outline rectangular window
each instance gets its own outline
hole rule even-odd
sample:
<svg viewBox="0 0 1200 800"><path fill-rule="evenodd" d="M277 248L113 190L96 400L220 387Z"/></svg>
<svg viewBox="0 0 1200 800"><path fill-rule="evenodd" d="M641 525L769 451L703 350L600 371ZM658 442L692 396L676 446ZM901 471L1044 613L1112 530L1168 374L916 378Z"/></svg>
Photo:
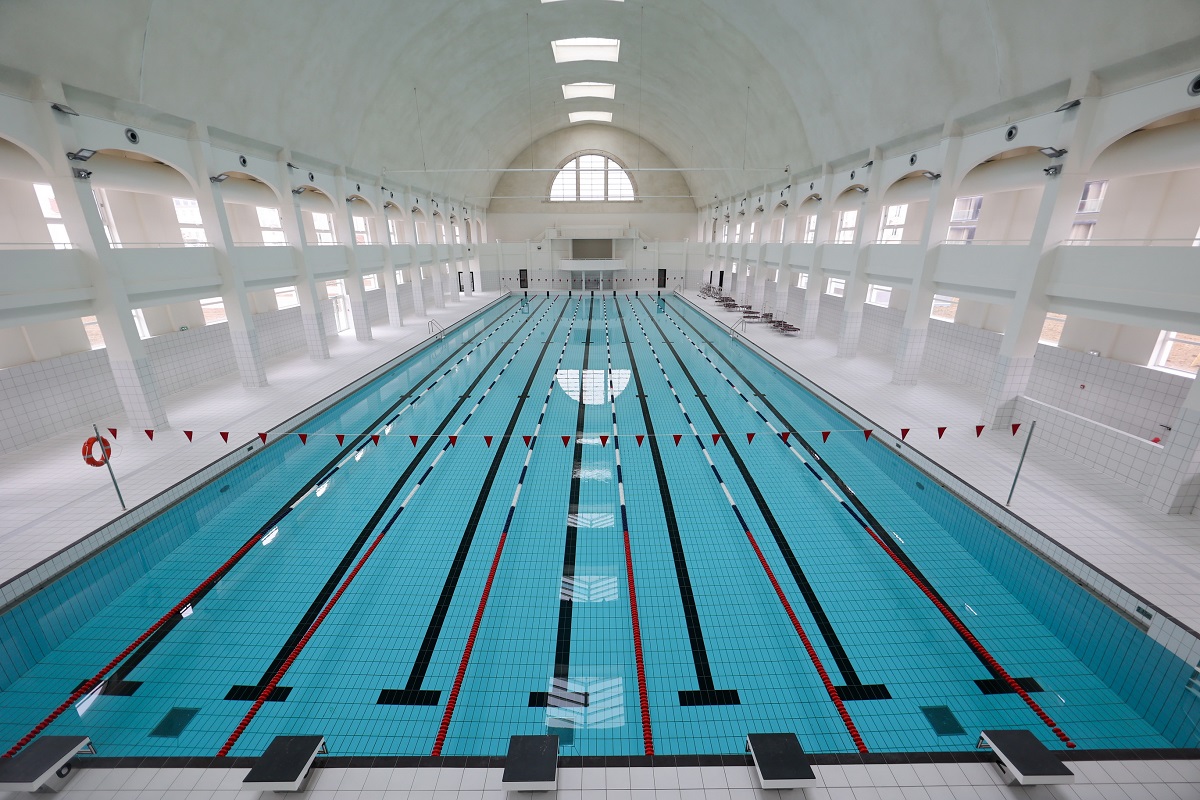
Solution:
<svg viewBox="0 0 1200 800"><path fill-rule="evenodd" d="M840 244L853 244L855 239L858 210L847 210L839 212L837 219L837 228L835 238L835 243Z"/></svg>
<svg viewBox="0 0 1200 800"><path fill-rule="evenodd" d="M72 245L68 234L65 225L61 223L49 223L48 221L47 226L48 232L54 245L55 249L71 249Z"/></svg>
<svg viewBox="0 0 1200 800"><path fill-rule="evenodd" d="M734 262L731 266L731 272L732 276L737 274L737 269L738 265Z"/></svg>
<svg viewBox="0 0 1200 800"><path fill-rule="evenodd" d="M365 291L370 291L377 290L379 287L378 275L374 273L363 276L363 287Z"/></svg>
<svg viewBox="0 0 1200 800"><path fill-rule="evenodd" d="M779 243L783 243L783 236L784 218L776 218L771 224L770 241Z"/></svg>
<svg viewBox="0 0 1200 800"><path fill-rule="evenodd" d="M816 240L817 226L817 219L816 215L810 215L805 218L803 241L806 244L815 244Z"/></svg>
<svg viewBox="0 0 1200 800"><path fill-rule="evenodd" d="M388 219L388 227L390 242L393 245L397 245L401 243L397 227L396 219Z"/></svg>
<svg viewBox="0 0 1200 800"><path fill-rule="evenodd" d="M132 313L140 339L146 339L150 338L147 325L141 308L136 309L132 309Z"/></svg>
<svg viewBox="0 0 1200 800"><path fill-rule="evenodd" d="M313 212L312 217L318 245L329 245L336 244L336 238L334 233L332 215L327 213Z"/></svg>
<svg viewBox="0 0 1200 800"><path fill-rule="evenodd" d="M456 225L452 227L455 244L461 244L461 229Z"/></svg>
<svg viewBox="0 0 1200 800"><path fill-rule="evenodd" d="M184 246L190 247L207 245L207 237L202 225L202 221L197 200L189 198L181 198L175 197L173 202Z"/></svg>
<svg viewBox="0 0 1200 800"><path fill-rule="evenodd" d="M955 318L957 309L959 302L959 298L949 296L934 294L930 315L931 319L936 319L953 322Z"/></svg>
<svg viewBox="0 0 1200 800"><path fill-rule="evenodd" d="M844 297L845 283L844 279L834 278L829 278L827 282L826 291L825 293L837 297Z"/></svg>
<svg viewBox="0 0 1200 800"><path fill-rule="evenodd" d="M779 269L775 269L774 272L774 276L772 280L777 284L779 280Z"/></svg>
<svg viewBox="0 0 1200 800"><path fill-rule="evenodd" d="M957 197L952 212L951 223L946 236L947 241L956 242L968 242L973 241L976 231L976 224L980 216L982 204L982 196Z"/></svg>
<svg viewBox="0 0 1200 800"><path fill-rule="evenodd" d="M121 242L111 214L105 190L101 188L94 188L93 193L109 244L113 247L121 247Z"/></svg>
<svg viewBox="0 0 1200 800"><path fill-rule="evenodd" d="M274 288L278 308L283 309L295 307L299 305L298 292L295 286Z"/></svg>
<svg viewBox="0 0 1200 800"><path fill-rule="evenodd" d="M1108 181L1104 180L1100 181L1092 181L1085 183L1078 206L1077 213L1098 213L1101 209Z"/></svg>
<svg viewBox="0 0 1200 800"><path fill-rule="evenodd" d="M885 243L897 243L902 240L908 205L906 204L887 206L883 208L879 241Z"/></svg>
<svg viewBox="0 0 1200 800"><path fill-rule="evenodd" d="M1073 225L1070 234L1069 239L1073 241L1089 241L1092 237L1094 228L1096 223L1095 220L1089 220L1081 221L1077 220Z"/></svg>
<svg viewBox="0 0 1200 800"><path fill-rule="evenodd" d="M361 245L372 244L369 226L366 218L361 216L353 216L352 219L356 244Z"/></svg>
<svg viewBox="0 0 1200 800"><path fill-rule="evenodd" d="M419 275L421 280L425 280L426 278L425 268L426 267L423 266L419 267Z"/></svg>
<svg viewBox="0 0 1200 800"><path fill-rule="evenodd" d="M51 186L47 184L33 184L44 219L45 217L48 233L55 249L71 249L71 242L64 224L53 221L61 219L61 214Z"/></svg>
<svg viewBox="0 0 1200 800"><path fill-rule="evenodd" d="M755 242L756 222L752 221L750 224L747 242Z"/></svg>
<svg viewBox="0 0 1200 800"><path fill-rule="evenodd" d="M448 243L446 227L445 224L439 224L440 237L440 243Z"/></svg>
<svg viewBox="0 0 1200 800"><path fill-rule="evenodd" d="M976 230L976 226L952 226L948 227L947 236L947 241L965 243L972 241L974 238Z"/></svg>
<svg viewBox="0 0 1200 800"><path fill-rule="evenodd" d="M227 321L227 317L222 296L199 300L205 321L205 325L210 325Z"/></svg>
<svg viewBox="0 0 1200 800"><path fill-rule="evenodd" d="M799 273L797 280L796 286L797 288L806 289L808 281L808 273Z"/></svg>
<svg viewBox="0 0 1200 800"><path fill-rule="evenodd" d="M1175 332L1163 331L1153 355L1151 366L1163 368L1195 375L1200 371L1200 335Z"/></svg>
<svg viewBox="0 0 1200 800"><path fill-rule="evenodd" d="M91 350L100 349L105 347L104 338L96 317L94 316L81 317L85 332L90 342Z"/></svg>
<svg viewBox="0 0 1200 800"><path fill-rule="evenodd" d="M404 270L398 268L395 272L395 276L397 285L405 285L405 279Z"/></svg>
<svg viewBox="0 0 1200 800"><path fill-rule="evenodd" d="M871 284L868 287L866 302L873 305L884 307L888 307L890 303L890 299L893 287Z"/></svg>
<svg viewBox="0 0 1200 800"><path fill-rule="evenodd" d="M1039 343L1058 346L1066 318L1066 315L1055 313L1047 313L1046 318L1039 339Z"/></svg>
<svg viewBox="0 0 1200 800"><path fill-rule="evenodd" d="M740 223L735 224L734 237L734 243L741 243L741 235L742 227Z"/></svg>
<svg viewBox="0 0 1200 800"><path fill-rule="evenodd" d="M728 223L725 223L722 230L722 243L728 243L729 239L729 227Z"/></svg>

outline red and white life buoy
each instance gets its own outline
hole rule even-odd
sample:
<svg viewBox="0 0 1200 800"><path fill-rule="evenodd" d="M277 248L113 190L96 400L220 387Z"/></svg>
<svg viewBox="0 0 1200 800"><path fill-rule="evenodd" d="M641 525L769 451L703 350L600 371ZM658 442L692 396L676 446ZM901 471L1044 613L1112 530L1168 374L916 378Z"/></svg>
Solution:
<svg viewBox="0 0 1200 800"><path fill-rule="evenodd" d="M102 437L98 438L94 436L88 438L83 445L82 452L85 463L93 467L98 467L103 466L111 456L112 452L111 444L106 438ZM102 452L102 458L97 458L94 454L94 449L96 444L100 444Z"/></svg>

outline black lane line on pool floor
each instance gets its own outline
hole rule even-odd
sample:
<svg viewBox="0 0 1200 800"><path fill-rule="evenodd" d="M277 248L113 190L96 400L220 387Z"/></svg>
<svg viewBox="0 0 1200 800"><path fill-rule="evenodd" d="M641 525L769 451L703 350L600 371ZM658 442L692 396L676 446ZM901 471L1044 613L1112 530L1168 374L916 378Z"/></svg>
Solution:
<svg viewBox="0 0 1200 800"><path fill-rule="evenodd" d="M829 476L854 509L846 508L860 525L889 535L889 547L938 599L959 623L965 625L947 602L904 551L897 538L888 531L845 483L834 469L812 446L784 416L779 410L720 349L704 336L693 323L687 323L703 342L719 355L725 363L763 403ZM993 677L974 681L983 694L1008 694L1016 692L984 656L964 638L968 648ZM1034 677L1013 678L1027 692L1045 691ZM805 464L816 479L821 480L809 464ZM765 417L756 410L757 415L766 423ZM786 446L792 447L789 441Z"/></svg>
<svg viewBox="0 0 1200 800"><path fill-rule="evenodd" d="M242 701L255 701L311 626L367 542L383 516L465 403L472 395L500 357L532 319L530 314L480 370L476 377L436 428L434 432L416 453L355 539L278 652L255 685L233 685L225 696L225 700ZM269 701L285 701L292 688L278 685L268 697ZM526 338L533 335L543 318L539 316Z"/></svg>
<svg viewBox="0 0 1200 800"><path fill-rule="evenodd" d="M283 520L310 491L338 471L340 463L356 450L364 446L372 430L393 422L399 415L390 416L421 387L471 342L467 339L421 379L413 384L413 388L401 396L336 455L309 480L255 532L248 541L259 539ZM100 694L115 696L132 696L143 683L139 681L129 681L125 678L158 646L181 620L182 616L175 616L164 623L123 662L104 683ZM475 344L474 350L517 315L518 307L514 306L498 323L488 335ZM218 579L195 594L192 604L194 608L228 573L228 569ZM463 360L463 355L456 364Z"/></svg>
<svg viewBox="0 0 1200 800"><path fill-rule="evenodd" d="M881 700L892 699L886 684L863 684L835 629L760 488L699 385L657 321L647 310L648 315L680 366L713 423L717 432L726 442L726 448L738 469L780 551L812 617L842 677L843 683L835 688L843 701L860 700Z"/></svg>
<svg viewBox="0 0 1200 800"><path fill-rule="evenodd" d="M698 610L689 574L681 536L663 461L646 399L645 390L637 364L623 314L618 303L616 308L644 421L657 481L658 490L668 534L684 618L698 686L698 690L680 690L678 694L681 706L724 705L740 705L740 700L737 689L716 689L706 649Z"/></svg>
<svg viewBox="0 0 1200 800"><path fill-rule="evenodd" d="M381 689L377 701L378 705L402 705L435 706L440 704L440 690L422 690L421 686L427 673L471 546L480 523L494 482L534 380L566 310L564 305L564 312L557 319L541 349L522 391L504 434L499 439L496 453L488 468L486 476L455 554L404 689Z"/></svg>
<svg viewBox="0 0 1200 800"><path fill-rule="evenodd" d="M586 411L584 399L586 378L589 362L595 299L590 298L580 379L580 387L576 422L566 531L553 674L550 690L530 692L528 707L546 707L552 698L554 707L588 707L588 692L573 692L568 689L571 652L571 639L573 620L573 592L567 589L574 584L578 534L579 499L582 480L580 475L583 451L583 439Z"/></svg>

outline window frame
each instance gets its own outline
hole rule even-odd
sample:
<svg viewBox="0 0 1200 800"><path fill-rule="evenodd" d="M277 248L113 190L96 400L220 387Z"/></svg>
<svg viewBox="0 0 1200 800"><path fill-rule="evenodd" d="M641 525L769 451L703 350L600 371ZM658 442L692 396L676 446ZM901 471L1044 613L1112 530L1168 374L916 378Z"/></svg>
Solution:
<svg viewBox="0 0 1200 800"><path fill-rule="evenodd" d="M593 151L577 152L564 161L558 168L547 189L545 202L557 203L562 202L614 202L618 203L637 202L639 193L637 186L628 167L607 151ZM623 174L629 185L630 197L614 196L614 189L609 176L619 171ZM560 179L570 172L574 172L574 191L573 196L566 185L559 191ZM584 169L581 164L582 158L597 157L603 159L603 166L599 168L589 167ZM593 173L602 173L600 197L593 196L595 184ZM585 172L592 179L589 183L587 197L584 196L583 176ZM617 187L623 195L623 187Z"/></svg>

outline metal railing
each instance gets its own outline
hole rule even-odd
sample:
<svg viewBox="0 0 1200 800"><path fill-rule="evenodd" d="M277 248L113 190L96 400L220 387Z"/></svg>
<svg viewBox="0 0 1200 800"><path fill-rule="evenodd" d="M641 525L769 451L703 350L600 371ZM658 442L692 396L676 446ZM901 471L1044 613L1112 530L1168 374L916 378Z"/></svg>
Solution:
<svg viewBox="0 0 1200 800"><path fill-rule="evenodd" d="M747 331L747 320L743 317L727 326L729 330L730 337L736 339L739 333L745 334Z"/></svg>
<svg viewBox="0 0 1200 800"><path fill-rule="evenodd" d="M435 336L440 340L444 338L445 334L445 328L436 319L430 319L427 323L427 331L431 336Z"/></svg>
<svg viewBox="0 0 1200 800"><path fill-rule="evenodd" d="M1168 239L1164 238L1158 239L1151 238L1137 239L1096 239L1069 239L1060 241L1059 245L1068 246L1125 247L1200 247L1200 238L1190 239Z"/></svg>

